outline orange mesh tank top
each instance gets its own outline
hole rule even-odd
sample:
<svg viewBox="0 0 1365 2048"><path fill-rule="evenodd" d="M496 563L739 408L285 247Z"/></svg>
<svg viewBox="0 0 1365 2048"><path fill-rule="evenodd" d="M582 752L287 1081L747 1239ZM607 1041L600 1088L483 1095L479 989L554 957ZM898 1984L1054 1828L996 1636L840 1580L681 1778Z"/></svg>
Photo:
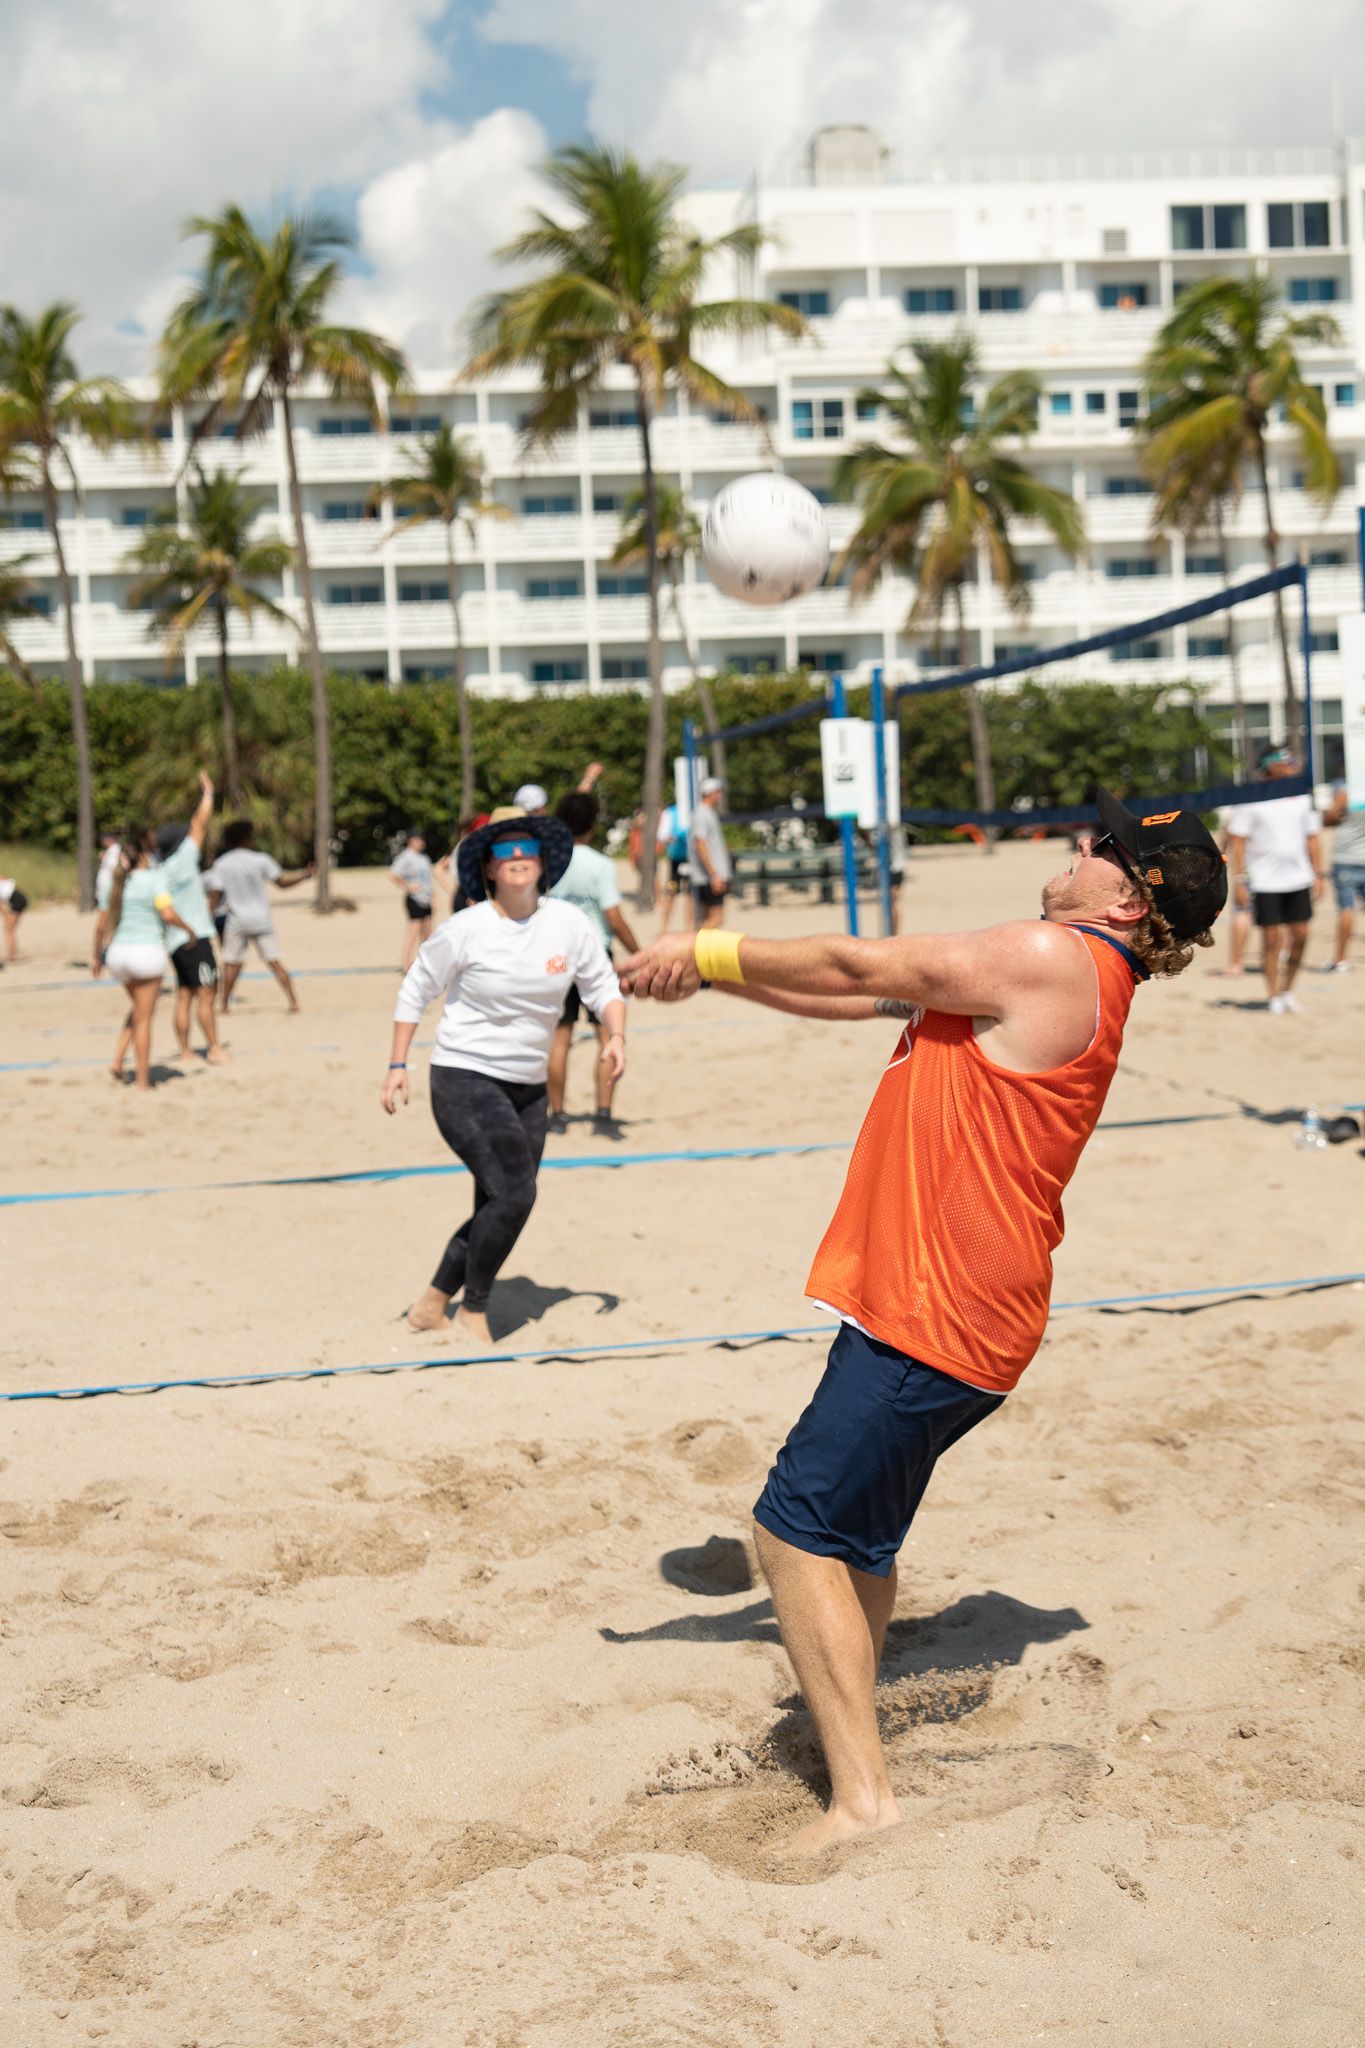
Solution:
<svg viewBox="0 0 1365 2048"><path fill-rule="evenodd" d="M1011 1389L1039 1346L1048 1316L1053 1252L1063 1235L1062 1194L1099 1117L1115 1070L1130 1002L1141 971L1126 950L1087 930L1072 926L1091 954L1097 975L1096 1027L1090 1044L1077 1058L1051 1071L1018 1073L992 1063L975 1037L971 1018L919 1010L907 1025L877 1089L854 1149L842 1197L814 1261L806 1292L893 1347L931 1366L994 1392Z"/></svg>

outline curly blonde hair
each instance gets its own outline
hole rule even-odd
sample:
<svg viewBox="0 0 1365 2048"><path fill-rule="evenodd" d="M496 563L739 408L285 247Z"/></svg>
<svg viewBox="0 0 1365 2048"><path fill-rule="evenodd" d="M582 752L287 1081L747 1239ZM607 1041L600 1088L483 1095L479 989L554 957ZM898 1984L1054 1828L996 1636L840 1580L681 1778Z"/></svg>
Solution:
<svg viewBox="0 0 1365 2048"><path fill-rule="evenodd" d="M1208 929L1183 939L1176 936L1166 918L1156 906L1151 892L1145 883L1130 877L1147 906L1147 917L1130 931L1126 942L1151 976L1169 979L1179 974L1191 963L1196 949L1210 947L1215 943L1212 932ZM1202 881L1206 878L1207 860L1201 849L1174 848L1164 852L1163 859L1170 880Z"/></svg>

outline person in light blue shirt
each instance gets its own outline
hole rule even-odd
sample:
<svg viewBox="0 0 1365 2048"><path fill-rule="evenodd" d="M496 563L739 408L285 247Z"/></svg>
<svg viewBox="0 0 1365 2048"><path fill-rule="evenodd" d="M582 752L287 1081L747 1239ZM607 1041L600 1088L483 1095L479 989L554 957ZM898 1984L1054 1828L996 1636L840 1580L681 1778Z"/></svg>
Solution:
<svg viewBox="0 0 1365 2048"><path fill-rule="evenodd" d="M128 990L129 1010L117 1042L110 1072L121 1081L129 1042L134 1050L136 1087L140 1090L150 1090L151 1023L167 965L166 936L168 928L189 929L176 910L161 870L154 865L153 836L149 833L124 841L118 866L114 869L108 905L98 913L92 939L91 972L97 979L105 969Z"/></svg>
<svg viewBox="0 0 1365 2048"><path fill-rule="evenodd" d="M580 789L563 797L555 812L574 835L573 853L566 871L548 893L576 906L587 916L610 962L613 938L618 938L631 954L639 949L635 936L620 907L620 898L613 861L590 846L601 810L596 795ZM554 1037L547 1070L548 1131L562 1133L568 1128L564 1109L568 1061L574 1026L583 1013L598 1031L600 1050L596 1079L595 1134L619 1140L624 1133L612 1114L615 1080L607 1053L607 1035L602 1019L584 1009L576 985L570 986Z"/></svg>
<svg viewBox="0 0 1365 2048"><path fill-rule="evenodd" d="M177 823L164 824L156 835L161 875L171 892L173 904L188 929L168 931L167 942L177 982L174 1022L179 1058L187 1061L191 1058L190 1023L192 1003L206 1043L206 1064L226 1064L227 1057L218 1038L215 1011L218 970L214 946L215 928L201 874L201 852L213 811L214 785L206 773L200 772L201 798L188 827Z"/></svg>

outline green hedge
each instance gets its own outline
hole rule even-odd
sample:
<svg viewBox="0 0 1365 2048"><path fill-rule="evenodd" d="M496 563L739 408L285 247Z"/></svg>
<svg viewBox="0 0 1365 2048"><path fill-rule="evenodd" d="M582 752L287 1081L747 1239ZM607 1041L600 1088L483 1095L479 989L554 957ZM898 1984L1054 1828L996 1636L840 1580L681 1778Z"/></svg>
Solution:
<svg viewBox="0 0 1365 2048"><path fill-rule="evenodd" d="M1231 750L1181 690L1162 686L1028 683L986 697L1002 806L1023 795L1041 804L1081 802L1095 782L1148 791L1184 786L1204 765L1215 782L1231 772ZM454 695L446 682L407 685L397 692L363 678L332 676L336 821L345 864L384 863L397 833L414 824L443 844L455 823L459 757ZM602 793L608 818L630 812L639 801L648 706L642 694L472 700L478 805L491 808L527 779L544 783L553 803L595 758L606 764ZM216 687L171 691L140 684L96 683L87 696L99 829L118 829L187 812L199 762L223 780ZM306 858L311 835L312 762L308 680L298 669L233 679L247 806L268 846L287 862ZM55 679L31 687L0 675L0 838L69 849L74 842L74 774L66 686ZM902 720L904 788L917 804L971 807L974 796L965 702L953 691L914 701ZM729 748L730 809L747 813L820 797L819 730L814 718ZM712 689L725 723L756 718L808 699L816 688L808 674L717 678ZM691 691L669 700L669 755L680 752L682 719L700 714ZM849 711L866 715L868 691L849 691Z"/></svg>

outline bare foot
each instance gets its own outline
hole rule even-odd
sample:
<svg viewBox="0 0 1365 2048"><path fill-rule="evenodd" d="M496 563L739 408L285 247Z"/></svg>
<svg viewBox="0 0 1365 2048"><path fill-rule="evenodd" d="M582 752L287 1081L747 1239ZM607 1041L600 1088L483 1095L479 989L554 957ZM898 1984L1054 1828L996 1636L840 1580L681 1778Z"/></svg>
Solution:
<svg viewBox="0 0 1365 2048"><path fill-rule="evenodd" d="M228 1054L219 1047L205 1049L205 1063L209 1065L225 1065L230 1063Z"/></svg>
<svg viewBox="0 0 1365 2048"><path fill-rule="evenodd" d="M476 1349L492 1349L495 1343L490 1330L486 1314L461 1306L454 1319L454 1334L465 1344Z"/></svg>
<svg viewBox="0 0 1365 2048"><path fill-rule="evenodd" d="M407 1321L410 1328L418 1333L444 1330L447 1326L446 1312L451 1298L433 1287L429 1286L407 1312Z"/></svg>
<svg viewBox="0 0 1365 2048"><path fill-rule="evenodd" d="M126 1078L125 1070L122 1065L111 1064L108 1069L109 1077L122 1084Z"/></svg>
<svg viewBox="0 0 1365 2048"><path fill-rule="evenodd" d="M805 1858L817 1856L848 1841L898 1825L901 1817L897 1806L893 1800L878 1807L873 1818L857 1814L845 1808L832 1807L816 1820L798 1831L770 1852L780 1858Z"/></svg>

